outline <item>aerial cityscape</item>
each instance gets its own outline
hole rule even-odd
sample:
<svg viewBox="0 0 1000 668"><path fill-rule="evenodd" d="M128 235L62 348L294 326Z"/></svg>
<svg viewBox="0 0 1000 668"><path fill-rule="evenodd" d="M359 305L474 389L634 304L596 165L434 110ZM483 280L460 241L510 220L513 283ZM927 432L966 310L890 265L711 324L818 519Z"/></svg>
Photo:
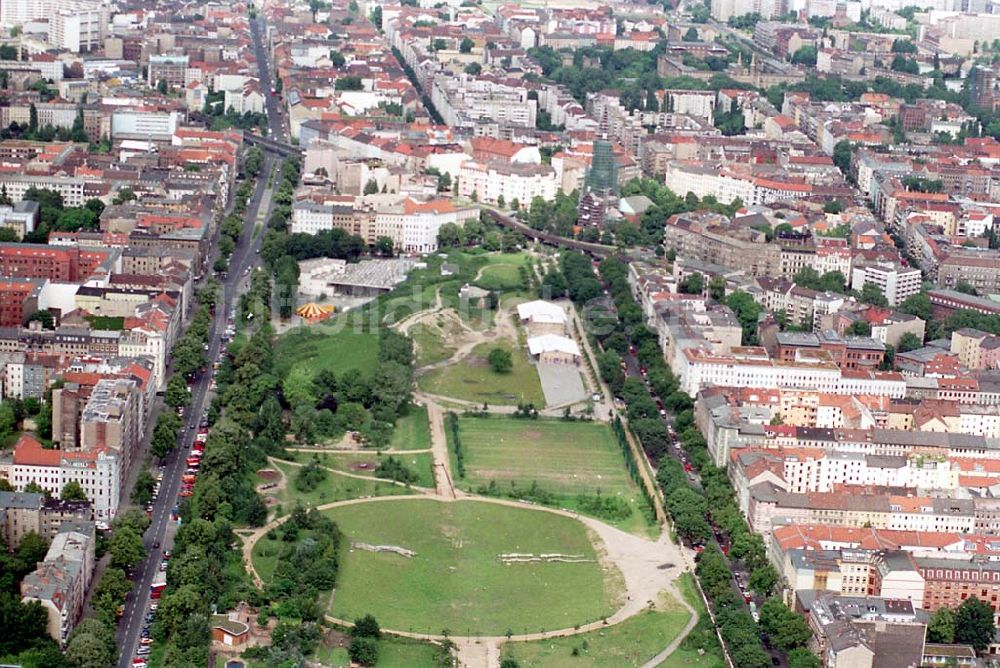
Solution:
<svg viewBox="0 0 1000 668"><path fill-rule="evenodd" d="M992 0L556 0L238 0L232 3L108 0L0 0L0 666L26 668L460 668L895 668L1000 666L1000 5Z"/></svg>

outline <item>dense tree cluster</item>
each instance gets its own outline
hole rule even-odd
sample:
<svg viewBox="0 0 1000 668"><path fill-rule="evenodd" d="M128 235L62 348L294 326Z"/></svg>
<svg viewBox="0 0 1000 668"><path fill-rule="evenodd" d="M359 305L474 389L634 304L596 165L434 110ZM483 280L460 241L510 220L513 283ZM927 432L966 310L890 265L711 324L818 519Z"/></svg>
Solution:
<svg viewBox="0 0 1000 668"><path fill-rule="evenodd" d="M100 216L105 206L100 200L94 199L88 200L84 205L77 207L65 207L62 196L58 192L48 189L31 187L25 193L23 199L37 202L39 206L39 221L34 230L26 234L23 241L33 243L47 243L49 233L53 231L67 232L90 231L98 229ZM0 194L0 204L12 204L11 200L4 189Z"/></svg>
<svg viewBox="0 0 1000 668"><path fill-rule="evenodd" d="M899 310L918 317L926 321L926 340L948 337L955 331L964 328L978 329L996 335L1000 335L1000 315L986 315L970 309L958 309L943 319L935 318L932 304L926 292L921 292L909 297L900 304ZM913 338L907 340L907 345L912 345Z"/></svg>
<svg viewBox="0 0 1000 668"><path fill-rule="evenodd" d="M19 588L22 578L36 568L37 562L43 560L48 548L48 542L37 533L29 532L22 539L16 550L10 552L3 536L0 532L0 628L3 632L0 636L0 664L22 665L26 668L69 668L57 645L47 634L47 613L39 602L22 603Z"/></svg>
<svg viewBox="0 0 1000 668"><path fill-rule="evenodd" d="M182 426L182 422L179 416L173 411L165 411L160 413L153 431L151 443L151 451L154 456L160 459L164 459L174 448L176 445L179 432Z"/></svg>
<svg viewBox="0 0 1000 668"><path fill-rule="evenodd" d="M211 315L209 309L203 306L196 313L189 328L175 343L171 353L175 377L181 377L194 378L206 364L205 347L209 340L211 323Z"/></svg>
<svg viewBox="0 0 1000 668"><path fill-rule="evenodd" d="M654 245L662 242L664 225L667 219L676 214L703 209L714 211L731 217L743 204L739 199L729 204L719 203L712 195L701 199L691 193L684 196L675 193L658 180L647 178L629 180L622 188L622 196L643 195L649 198L654 204L640 216L640 245Z"/></svg>
<svg viewBox="0 0 1000 668"><path fill-rule="evenodd" d="M372 374L365 374L355 368L337 374L327 368L315 373L301 367L294 367L288 370L280 384L281 396L292 409L291 429L301 443L314 443L318 438L332 437L347 431L356 432L364 442L375 447L385 447L391 439L396 419L409 400L411 392L413 359L413 343L409 338L389 328L382 328L371 334L379 339L378 362ZM289 333L299 348L309 345L309 341L326 335L301 329Z"/></svg>
<svg viewBox="0 0 1000 668"><path fill-rule="evenodd" d="M272 610L281 618L298 618L307 621L319 621L323 613L317 601L319 593L334 588L339 567L339 550L343 535L334 522L314 509L307 511L298 504L292 511L290 517L277 531L282 544L272 578L265 590L265 596L271 602Z"/></svg>
<svg viewBox="0 0 1000 668"><path fill-rule="evenodd" d="M298 470L295 476L294 485L296 490L304 493L308 493L314 490L328 478L328 474L325 468L320 465L318 461L314 459L306 465Z"/></svg>

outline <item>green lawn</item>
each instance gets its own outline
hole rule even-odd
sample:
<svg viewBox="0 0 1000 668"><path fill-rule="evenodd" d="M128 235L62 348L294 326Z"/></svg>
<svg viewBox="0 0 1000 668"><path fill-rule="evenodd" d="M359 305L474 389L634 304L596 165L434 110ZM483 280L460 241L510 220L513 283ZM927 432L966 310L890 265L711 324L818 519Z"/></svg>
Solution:
<svg viewBox="0 0 1000 668"><path fill-rule="evenodd" d="M502 658L515 658L523 668L577 668L615 666L620 667L641 665L666 647L683 630L691 615L671 596L664 592L656 608L646 610L618 624L599 630L573 636L566 636L539 641L506 643L502 647Z"/></svg>
<svg viewBox="0 0 1000 668"><path fill-rule="evenodd" d="M426 392L443 396L480 403L484 402L501 405L516 405L523 402L532 403L541 408L546 404L536 368L530 362L525 348L512 346L509 342L497 342L478 345L467 358L441 369L437 369L418 378L418 385ZM513 367L510 372L501 374L493 371L486 359L490 351L496 346L512 352Z"/></svg>
<svg viewBox="0 0 1000 668"><path fill-rule="evenodd" d="M411 559L392 553L344 550L340 574L330 613L338 618L353 619L371 612L386 629L440 633L445 629L460 635L497 634L563 628L602 618L619 607L623 588L617 568L605 573L585 527L574 520L544 512L470 501L445 503L428 500L414 500L403 502L381 502L330 509L326 513L340 525L348 540L403 547L417 552ZM555 553L581 555L590 561L582 563L528 563L503 565L499 555L512 552L532 554Z"/></svg>
<svg viewBox="0 0 1000 668"><path fill-rule="evenodd" d="M319 460L322 465L333 469L366 476L375 476L375 469L380 461L388 456L369 451L332 451L319 454ZM419 478L414 484L424 487L434 488L433 471L433 458L431 453L417 453L415 454L401 454L391 455L417 474Z"/></svg>
<svg viewBox="0 0 1000 668"><path fill-rule="evenodd" d="M436 660L438 648L430 643L392 636L384 636L379 642L379 658L376 668L435 668L440 665Z"/></svg>
<svg viewBox="0 0 1000 668"><path fill-rule="evenodd" d="M339 374L351 369L359 369L367 375L371 374L376 366L378 357L378 337L376 333L360 331L351 327L334 327L318 325L311 327L302 327L291 330L278 339L274 357L277 377L283 378L295 367L308 369L313 375L321 369L329 369Z"/></svg>
<svg viewBox="0 0 1000 668"><path fill-rule="evenodd" d="M475 282L478 287L488 290L505 292L512 291L519 291L525 289L521 277L520 266L528 266L524 263L517 264L497 264L486 267L483 271L481 277Z"/></svg>
<svg viewBox="0 0 1000 668"><path fill-rule="evenodd" d="M294 488L295 475L300 467L288 463L280 462L276 465L283 471L288 479L288 485L275 496L281 507L281 515L289 513L297 500L307 507L320 505L336 501L371 496L410 495L412 492L403 487L385 482L366 481L339 475L330 471L326 480L315 489L309 492L300 492ZM298 452L298 462L304 464L308 462L312 455Z"/></svg>
<svg viewBox="0 0 1000 668"><path fill-rule="evenodd" d="M677 581L677 585L685 600L699 613L699 622L676 650L661 664L660 668L686 668L694 666L701 668L725 668L726 664L720 645L702 599L697 590L692 576L686 572Z"/></svg>
<svg viewBox="0 0 1000 668"><path fill-rule="evenodd" d="M113 331L121 331L124 327L124 317L104 316L89 315L84 318L91 324L91 326L94 330Z"/></svg>
<svg viewBox="0 0 1000 668"><path fill-rule="evenodd" d="M595 515L624 529L641 533L649 529L644 502L638 487L628 475L620 449L607 425L595 422L571 422L555 419L526 420L509 417L459 417L459 432L463 450L466 478L456 478L456 484L467 490L476 490L494 481L501 492L509 490L512 482L522 490L535 483L544 491L557 495L558 505L587 512L578 502L578 495L601 495L623 498L632 510L630 516L622 518ZM451 444L452 472L458 470ZM447 437L451 438L450 430L446 430Z"/></svg>
<svg viewBox="0 0 1000 668"><path fill-rule="evenodd" d="M410 328L408 334L414 341L416 352L416 367L422 367L446 360L455 352L455 348L448 346L443 335L439 329L428 324L418 323Z"/></svg>
<svg viewBox="0 0 1000 668"><path fill-rule="evenodd" d="M419 450L431 448L430 439L430 427L426 407L411 404L404 409L404 413L397 419L389 449L400 450L408 449Z"/></svg>

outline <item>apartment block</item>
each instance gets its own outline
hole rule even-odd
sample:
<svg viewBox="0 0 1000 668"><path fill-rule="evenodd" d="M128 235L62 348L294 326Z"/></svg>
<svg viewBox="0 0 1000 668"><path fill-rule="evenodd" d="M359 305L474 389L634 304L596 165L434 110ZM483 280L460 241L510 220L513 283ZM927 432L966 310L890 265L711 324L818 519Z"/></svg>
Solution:
<svg viewBox="0 0 1000 668"><path fill-rule="evenodd" d="M25 535L33 532L48 540L53 539L63 522L76 521L89 521L93 519L92 507L90 501L63 501L57 498L48 498L42 493L13 492L0 492L0 529L8 549L17 549ZM0 479L8 480L10 462L0 461Z"/></svg>
<svg viewBox="0 0 1000 668"><path fill-rule="evenodd" d="M560 185L555 171L550 165L538 165L518 163L507 163L494 160L486 163L470 161L463 164L459 176L459 194L464 197L495 205L502 201L509 206L515 200L523 206L528 206L534 197L540 197L547 201L553 200Z"/></svg>
<svg viewBox="0 0 1000 668"><path fill-rule="evenodd" d="M875 285L886 298L890 306L896 306L903 302L906 298L918 293L922 286L922 275L920 269L904 267L888 263L876 263L854 268L852 273L851 288L859 291L867 284Z"/></svg>
<svg viewBox="0 0 1000 668"><path fill-rule="evenodd" d="M121 471L128 471L133 457L137 453L139 442L142 436L142 423L141 398L135 381L122 379L102 379L94 388L81 417L80 438L81 450L91 452L104 448L111 454L117 455Z"/></svg>
<svg viewBox="0 0 1000 668"><path fill-rule="evenodd" d="M792 493L783 491L768 482L750 488L747 515L750 526L756 532L767 536L774 526L788 523L825 524L837 526L882 528L909 531L935 531L973 533L976 525L974 503L970 500L962 499L909 496L871 489L844 487L835 492Z"/></svg>
<svg viewBox="0 0 1000 668"><path fill-rule="evenodd" d="M968 328L963 328L953 332L951 339L951 352L958 355L959 360L963 366L975 370L1000 368L1000 337L977 330Z"/></svg>
<svg viewBox="0 0 1000 668"><path fill-rule="evenodd" d="M58 496L67 482L79 483L92 507L94 518L109 523L118 512L120 494L121 458L103 446L87 450L63 451L43 448L41 444L26 433L19 440L14 448L13 460L10 469L10 483L18 490L34 482L51 495Z"/></svg>
<svg viewBox="0 0 1000 668"><path fill-rule="evenodd" d="M64 522L53 539L43 561L22 580L20 587L22 602L39 602L45 610L48 618L47 628L49 635L64 647L71 632L82 617L85 598L93 577L95 561L96 538L95 525L91 522Z"/></svg>

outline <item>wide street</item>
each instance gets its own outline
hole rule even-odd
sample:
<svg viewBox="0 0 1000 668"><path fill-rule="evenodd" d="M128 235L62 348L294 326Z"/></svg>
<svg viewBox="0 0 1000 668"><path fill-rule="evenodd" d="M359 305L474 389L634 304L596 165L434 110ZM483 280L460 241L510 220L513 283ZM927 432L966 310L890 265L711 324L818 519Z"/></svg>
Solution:
<svg viewBox="0 0 1000 668"><path fill-rule="evenodd" d="M245 213L244 233L230 259L228 274L222 283L223 297L217 304L211 327L207 371L199 376L191 388L193 401L187 411L177 449L167 458L159 495L154 503L150 526L142 539L148 552L146 559L138 565L133 576L134 587L128 598L118 632L118 642L120 650L119 668L127 668L131 665L149 604L150 587L161 562L163 553L171 549L175 530L170 519L171 511L177 503L186 458L193 444L198 424L210 401L211 362L219 356L220 338L226 327L226 320L238 297L248 268L253 268L259 261L257 256L264 234L254 235L255 222L266 224L272 209L271 190L267 185L273 172L276 180L280 173L280 158L266 153L256 186ZM276 102L269 94L267 106L270 137L283 139L287 136L283 119L278 115ZM259 37L259 26L255 21L253 30L263 86L269 92L271 87L266 58Z"/></svg>

